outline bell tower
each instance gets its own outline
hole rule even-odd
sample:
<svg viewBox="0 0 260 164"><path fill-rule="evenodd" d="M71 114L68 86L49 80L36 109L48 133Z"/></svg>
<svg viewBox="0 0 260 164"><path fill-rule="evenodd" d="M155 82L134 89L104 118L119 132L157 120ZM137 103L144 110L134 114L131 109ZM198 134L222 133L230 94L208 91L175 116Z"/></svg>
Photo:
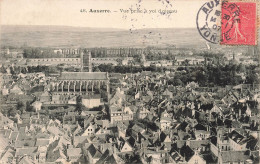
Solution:
<svg viewBox="0 0 260 164"><path fill-rule="evenodd" d="M81 72L92 72L92 68L91 57L91 52L89 51L85 52L81 52L80 56L81 62Z"/></svg>

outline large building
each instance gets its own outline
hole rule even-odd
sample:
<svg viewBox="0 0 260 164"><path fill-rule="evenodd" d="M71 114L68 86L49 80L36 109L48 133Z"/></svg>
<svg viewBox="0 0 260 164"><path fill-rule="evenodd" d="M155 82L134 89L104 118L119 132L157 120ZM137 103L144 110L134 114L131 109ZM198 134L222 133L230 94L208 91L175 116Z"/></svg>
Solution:
<svg viewBox="0 0 260 164"><path fill-rule="evenodd" d="M107 92L109 92L109 82L108 73L104 72L62 72L60 76L61 77L58 77L57 81L52 84L52 91L57 92L65 92L69 93L74 92L72 93L80 92L78 93L89 92L93 92L100 89L105 88L107 89Z"/></svg>
<svg viewBox="0 0 260 164"><path fill-rule="evenodd" d="M96 94L100 95L100 100L103 99L107 100L109 96L109 90L110 92L108 73L104 72L62 72L60 76L53 82L51 82L50 89L52 97L51 104L76 104L76 96L80 95L87 96L92 96ZM107 93L105 94L100 94L102 93Z"/></svg>
<svg viewBox="0 0 260 164"><path fill-rule="evenodd" d="M175 60L175 65L183 65L187 64L192 65L200 65L205 63L205 61L204 57L200 56L176 56L174 62Z"/></svg>
<svg viewBox="0 0 260 164"><path fill-rule="evenodd" d="M81 57L81 71L84 72L84 71L88 72L92 72L92 67L91 56L91 52L85 52L87 53L81 52L80 59Z"/></svg>
<svg viewBox="0 0 260 164"><path fill-rule="evenodd" d="M53 66L61 64L73 66L79 67L81 65L81 61L80 58L28 58L30 59L26 59L26 65L30 66L34 66L43 65L48 66L52 65Z"/></svg>

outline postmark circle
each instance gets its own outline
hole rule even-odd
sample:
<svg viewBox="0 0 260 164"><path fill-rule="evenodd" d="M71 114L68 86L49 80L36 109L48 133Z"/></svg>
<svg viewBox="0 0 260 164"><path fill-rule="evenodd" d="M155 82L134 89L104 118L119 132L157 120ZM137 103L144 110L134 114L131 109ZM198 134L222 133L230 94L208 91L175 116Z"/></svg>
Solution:
<svg viewBox="0 0 260 164"><path fill-rule="evenodd" d="M219 9L220 1L221 0L212 0L212 1L204 3L197 13L196 21L197 29L200 34L206 41L216 44L220 42L221 26L221 10Z"/></svg>

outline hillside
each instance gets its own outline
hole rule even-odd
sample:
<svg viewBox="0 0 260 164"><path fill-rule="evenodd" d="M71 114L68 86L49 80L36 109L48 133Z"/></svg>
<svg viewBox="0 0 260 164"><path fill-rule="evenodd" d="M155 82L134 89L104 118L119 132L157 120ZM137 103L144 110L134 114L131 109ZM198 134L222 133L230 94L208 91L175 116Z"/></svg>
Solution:
<svg viewBox="0 0 260 164"><path fill-rule="evenodd" d="M201 48L205 48L205 40L198 34L197 29L150 29L132 30L101 28L72 27L67 26L1 26L1 41L2 45L20 46L24 45L36 47L135 47L158 46L170 46L175 45L178 47Z"/></svg>

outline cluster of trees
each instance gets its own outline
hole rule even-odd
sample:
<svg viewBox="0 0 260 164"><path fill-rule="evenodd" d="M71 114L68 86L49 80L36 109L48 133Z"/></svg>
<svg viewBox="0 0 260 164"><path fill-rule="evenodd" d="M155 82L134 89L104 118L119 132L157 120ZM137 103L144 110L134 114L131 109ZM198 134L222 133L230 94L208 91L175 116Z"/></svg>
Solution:
<svg viewBox="0 0 260 164"><path fill-rule="evenodd" d="M158 54L153 53L149 52L146 56L145 54L147 60L155 61L158 60L174 60L175 56L171 54L163 54L159 52Z"/></svg>
<svg viewBox="0 0 260 164"><path fill-rule="evenodd" d="M27 102L18 101L17 106L16 104L16 108L15 106L11 106L8 108L7 109L9 110L6 110L6 115L7 113L9 117L10 116L14 117L17 113L20 114L24 113L25 111L30 112L34 111L33 110L33 107L31 106L30 102L27 101Z"/></svg>
<svg viewBox="0 0 260 164"><path fill-rule="evenodd" d="M195 67L178 67L173 78L168 81L168 84L177 86L180 85L185 85L192 81L198 82L200 86L212 86L216 85L218 86L233 85L237 85L242 83L251 84L259 82L258 71L259 68L257 66L249 65L237 64L233 63L228 65L219 65L215 66L211 65L207 65ZM101 65L92 67L94 72L102 71L100 72L119 73L135 73L145 71L159 72L163 72L167 70L167 68L157 67L156 66L144 67L130 65L122 66L124 65L115 66L111 65L101 64ZM26 73L45 72L48 76L48 73L57 73L61 71L80 71L77 69L72 67L70 68L60 65L56 66L33 66L21 67L17 66L11 67L11 66L7 68L3 66L0 69L1 73L6 73L8 68L10 72L13 75L21 73Z"/></svg>
<svg viewBox="0 0 260 164"><path fill-rule="evenodd" d="M199 83L200 86L212 86L216 85L220 86L231 85L237 85L243 83L249 84L258 83L259 79L257 75L257 71L258 67L256 66L246 66L242 64L231 64L229 65L219 65L217 66L209 65L202 67L178 67L173 78L168 81L168 84L177 86L180 85L185 85L190 82L194 81ZM125 66L100 65L99 65L100 66L92 68L94 71L98 70L102 72L129 73L135 73L144 71L161 72L167 70L166 68L157 67L153 66L147 67Z"/></svg>
<svg viewBox="0 0 260 164"><path fill-rule="evenodd" d="M28 73L32 73L43 72L47 74L50 73L59 73L61 71L75 71L75 68L71 67L72 68L66 68L59 66L41 66L37 65L39 66L30 66L24 67L16 66L10 67L12 66L6 67L2 66L1 68L0 66L0 72L3 73L7 73L8 68L9 69L11 74L14 75L22 73L24 74Z"/></svg>
<svg viewBox="0 0 260 164"><path fill-rule="evenodd" d="M216 66L209 65L205 67L179 67L178 70L175 74L174 78L173 78L169 80L169 84L176 85L174 86L186 84L192 81L198 82L200 86L212 86L216 85L218 86L233 85L237 85L243 83L250 84L257 83L259 82L259 78L257 75L257 67L255 66L246 66L241 64L237 65L233 64L234 65Z"/></svg>
<svg viewBox="0 0 260 164"><path fill-rule="evenodd" d="M95 72L99 71L101 72L118 73L135 73L144 71L161 72L166 70L168 69L154 66L144 67L127 65L125 66L121 65L117 66L102 64L101 65L93 67L93 71Z"/></svg>
<svg viewBox="0 0 260 164"><path fill-rule="evenodd" d="M64 56L62 54L54 53L55 52L51 49L47 49L33 48L26 47L23 51L25 59L26 58L59 58Z"/></svg>

